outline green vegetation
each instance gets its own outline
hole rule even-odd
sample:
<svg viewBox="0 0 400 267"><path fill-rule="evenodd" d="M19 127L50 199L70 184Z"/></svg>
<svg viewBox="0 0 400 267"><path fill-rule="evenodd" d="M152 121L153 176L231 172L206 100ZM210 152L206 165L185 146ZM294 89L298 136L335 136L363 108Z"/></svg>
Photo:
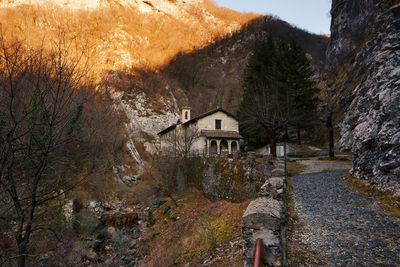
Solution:
<svg viewBox="0 0 400 267"><path fill-rule="evenodd" d="M289 128L297 130L298 142L300 142L300 131L311 127L315 121L316 107L318 100L316 96L319 90L314 85L312 79L313 73L311 65L303 50L295 43L290 44L270 38L267 42L261 45L250 59L245 71L242 87L243 89L243 98L238 113L242 128L241 131L245 136L261 139L266 138L271 145L272 153L276 156L275 146L278 136L283 132L287 135Z"/></svg>

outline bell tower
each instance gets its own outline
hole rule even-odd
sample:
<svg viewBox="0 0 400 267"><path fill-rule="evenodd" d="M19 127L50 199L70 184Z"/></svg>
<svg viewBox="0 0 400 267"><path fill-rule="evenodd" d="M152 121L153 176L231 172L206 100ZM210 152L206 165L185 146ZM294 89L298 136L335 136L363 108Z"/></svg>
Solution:
<svg viewBox="0 0 400 267"><path fill-rule="evenodd" d="M182 123L184 123L190 120L191 118L191 108L189 107L182 107L182 112L181 119Z"/></svg>

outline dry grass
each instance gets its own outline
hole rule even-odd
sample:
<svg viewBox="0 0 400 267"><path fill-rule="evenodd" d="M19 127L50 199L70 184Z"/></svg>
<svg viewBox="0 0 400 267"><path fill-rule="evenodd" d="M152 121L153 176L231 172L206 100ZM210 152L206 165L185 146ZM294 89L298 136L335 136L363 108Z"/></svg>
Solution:
<svg viewBox="0 0 400 267"><path fill-rule="evenodd" d="M216 17L224 21L229 24L234 23L238 23L241 25L243 25L256 18L260 16L259 15L251 12L247 13L243 13L227 8L223 7L219 7L213 0L205 0L204 3L206 10Z"/></svg>
<svg viewBox="0 0 400 267"><path fill-rule="evenodd" d="M118 197L127 201L127 204L132 205L139 207L143 207L159 196L161 194L156 180L154 179L154 175L151 171L147 170L140 177L139 175L140 180L138 184L134 185L131 187L121 184L118 185L113 193L113 194L118 196Z"/></svg>
<svg viewBox="0 0 400 267"><path fill-rule="evenodd" d="M346 179L348 185L354 189L375 199L380 202L380 208L385 211L388 211L393 217L400 218L400 196L395 196L387 192L380 191L375 185L367 184L360 180L347 173L344 176Z"/></svg>
<svg viewBox="0 0 400 267"><path fill-rule="evenodd" d="M301 174L301 172L307 167L295 161L287 161L287 169L288 175L289 177L294 176Z"/></svg>
<svg viewBox="0 0 400 267"><path fill-rule="evenodd" d="M213 266L242 266L242 249L238 246L241 239L241 217L248 205L249 201L241 203L232 203L225 201L212 202L204 197L202 193L195 189L191 189L181 195L175 196L179 207L175 207L172 201L166 203L153 213L155 223L145 234L148 241L150 254L147 258L146 266L169 266L173 265L182 266L202 266L206 265ZM168 205L172 208L165 214L163 214L163 208ZM213 258L207 265L203 262L211 257ZM181 217L177 221L171 220L175 216Z"/></svg>

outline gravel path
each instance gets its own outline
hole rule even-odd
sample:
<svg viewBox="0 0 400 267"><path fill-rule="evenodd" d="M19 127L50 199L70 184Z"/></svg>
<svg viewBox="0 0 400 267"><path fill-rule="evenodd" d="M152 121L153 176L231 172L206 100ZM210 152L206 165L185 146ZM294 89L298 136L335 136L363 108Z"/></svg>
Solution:
<svg viewBox="0 0 400 267"><path fill-rule="evenodd" d="M319 251L327 266L400 266L400 226L397 220L379 209L379 204L371 198L357 192L345 185L342 176L346 172L337 170L303 174L292 177L295 202L295 211L299 217L300 222L304 227L304 231L296 233L296 238L307 247L314 251Z"/></svg>
<svg viewBox="0 0 400 267"><path fill-rule="evenodd" d="M320 172L326 171L343 170L348 170L352 168L352 162L350 161L340 161L322 160L324 161L313 159L309 159L305 160L297 160L297 162L305 166L305 170L301 174L306 174Z"/></svg>

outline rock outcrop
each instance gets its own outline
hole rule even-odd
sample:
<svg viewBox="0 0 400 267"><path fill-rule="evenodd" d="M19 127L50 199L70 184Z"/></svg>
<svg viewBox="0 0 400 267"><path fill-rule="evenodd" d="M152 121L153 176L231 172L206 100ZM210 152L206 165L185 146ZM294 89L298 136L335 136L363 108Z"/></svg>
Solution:
<svg viewBox="0 0 400 267"><path fill-rule="evenodd" d="M332 24L331 29L332 35L330 45L327 52L327 57L331 67L336 68L336 76L331 85L333 97L331 103L337 109L337 121L342 121L339 126L341 135L339 143L341 150L353 151L354 157L354 166L352 170L353 175L370 183L376 184L380 189L394 193L400 194L400 49L400 2L396 0L365 0L353 1L333 0L332 5Z"/></svg>

